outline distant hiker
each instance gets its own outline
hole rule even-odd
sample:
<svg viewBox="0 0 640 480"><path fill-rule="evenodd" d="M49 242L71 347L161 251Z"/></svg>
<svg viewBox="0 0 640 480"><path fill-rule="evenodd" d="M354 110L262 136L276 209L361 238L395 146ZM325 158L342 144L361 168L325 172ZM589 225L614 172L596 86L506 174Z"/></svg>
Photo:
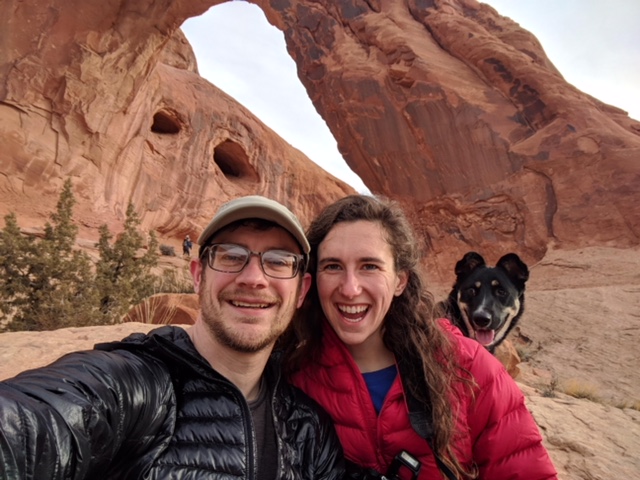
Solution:
<svg viewBox="0 0 640 480"><path fill-rule="evenodd" d="M188 234L186 236L183 242L183 255L190 257L190 255L191 249L193 244Z"/></svg>

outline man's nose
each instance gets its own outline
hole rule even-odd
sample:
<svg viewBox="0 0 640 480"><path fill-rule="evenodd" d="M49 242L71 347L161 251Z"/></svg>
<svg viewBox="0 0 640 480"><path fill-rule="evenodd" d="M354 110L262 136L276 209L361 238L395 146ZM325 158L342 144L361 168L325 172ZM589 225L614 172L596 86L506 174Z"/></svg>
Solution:
<svg viewBox="0 0 640 480"><path fill-rule="evenodd" d="M251 255L248 262L236 278L236 282L251 285L263 285L267 283L267 279L261 265L261 258L257 255Z"/></svg>

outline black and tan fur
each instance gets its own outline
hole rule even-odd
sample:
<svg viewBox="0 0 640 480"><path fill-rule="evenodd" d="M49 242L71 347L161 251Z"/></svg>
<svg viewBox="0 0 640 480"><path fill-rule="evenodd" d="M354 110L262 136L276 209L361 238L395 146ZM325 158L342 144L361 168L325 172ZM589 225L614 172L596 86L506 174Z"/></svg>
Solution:
<svg viewBox="0 0 640 480"><path fill-rule="evenodd" d="M469 252L455 265L456 281L444 306L447 312L447 316L466 336L476 339L491 352L506 338L519 321L524 310L524 300L525 284L529 277L528 266L514 253L509 253L500 258L495 267L487 266L483 257L475 252Z"/></svg>

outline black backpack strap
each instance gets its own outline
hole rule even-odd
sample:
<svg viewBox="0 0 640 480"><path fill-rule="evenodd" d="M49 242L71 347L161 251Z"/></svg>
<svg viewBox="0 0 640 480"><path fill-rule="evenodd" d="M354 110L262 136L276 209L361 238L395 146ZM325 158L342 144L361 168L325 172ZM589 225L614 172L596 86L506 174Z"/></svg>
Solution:
<svg viewBox="0 0 640 480"><path fill-rule="evenodd" d="M418 435L426 440L434 455L438 467L448 480L457 480L456 476L446 464L442 460L438 452L435 447L433 439L434 434L431 420L432 416L430 397L428 389L425 384L422 388L422 394L423 398L427 399L427 404L423 405L412 393L406 383L406 379L410 378L413 374L408 370L416 367L411 365L405 360L396 360L401 378L411 426Z"/></svg>

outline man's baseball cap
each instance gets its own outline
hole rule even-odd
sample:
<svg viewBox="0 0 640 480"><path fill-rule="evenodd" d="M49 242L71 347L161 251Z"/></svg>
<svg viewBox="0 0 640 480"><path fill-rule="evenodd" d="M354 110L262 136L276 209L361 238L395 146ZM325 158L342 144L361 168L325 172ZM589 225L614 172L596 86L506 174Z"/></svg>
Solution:
<svg viewBox="0 0 640 480"><path fill-rule="evenodd" d="M255 195L234 199L222 205L200 236L197 243L201 246L206 245L215 233L232 223L241 220L254 219L260 219L273 222L286 230L296 239L305 255L309 254L310 246L303 229L297 217L285 206L273 200L262 196Z"/></svg>

